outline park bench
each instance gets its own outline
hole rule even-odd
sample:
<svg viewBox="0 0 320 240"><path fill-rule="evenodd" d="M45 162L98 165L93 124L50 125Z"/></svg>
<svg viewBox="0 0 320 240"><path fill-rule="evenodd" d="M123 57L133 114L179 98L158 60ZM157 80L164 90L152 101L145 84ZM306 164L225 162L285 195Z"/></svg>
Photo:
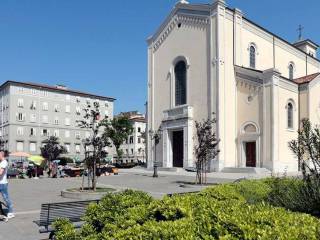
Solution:
<svg viewBox="0 0 320 240"><path fill-rule="evenodd" d="M53 239L54 235L54 229L52 225L56 220L60 218L67 219L72 222L75 228L79 228L83 225L83 221L81 219L84 215L87 207L92 203L99 203L100 200L89 200L85 201L80 201L68 202L41 204L40 220L34 222L39 226L39 233L50 233L49 239Z"/></svg>

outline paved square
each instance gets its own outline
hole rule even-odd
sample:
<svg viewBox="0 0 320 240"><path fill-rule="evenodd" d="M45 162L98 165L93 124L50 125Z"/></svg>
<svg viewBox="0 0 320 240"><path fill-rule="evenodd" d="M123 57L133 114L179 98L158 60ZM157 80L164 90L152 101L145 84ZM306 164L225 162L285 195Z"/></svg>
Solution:
<svg viewBox="0 0 320 240"><path fill-rule="evenodd" d="M62 198L60 195L61 190L69 188L80 187L81 183L81 178L76 178L54 179L44 178L39 180L29 179L22 180L18 179L10 180L9 187L10 192L14 205L14 210L16 213L16 218L12 219L8 223L0 222L0 240L32 240L47 239L48 234L39 234L37 225L32 222L39 219L40 209L42 203L69 201L75 201L71 199ZM98 186L111 186L120 189L134 189L146 191L156 198L159 198L169 193L187 192L196 191L204 188L200 186L184 185L185 182L195 182L195 173L180 173L160 172L157 179L152 177L152 172L141 169L133 169L131 170L122 170L118 176L99 177L98 182ZM243 177L243 174L208 174L208 182L213 183L219 183L231 181Z"/></svg>

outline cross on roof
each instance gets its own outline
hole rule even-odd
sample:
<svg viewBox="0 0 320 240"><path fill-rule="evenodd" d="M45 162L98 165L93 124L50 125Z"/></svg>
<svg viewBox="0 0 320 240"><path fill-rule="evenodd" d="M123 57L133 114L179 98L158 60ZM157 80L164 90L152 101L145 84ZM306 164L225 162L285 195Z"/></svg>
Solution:
<svg viewBox="0 0 320 240"><path fill-rule="evenodd" d="M297 30L299 33L299 40L302 40L302 33L304 29L304 27L300 24Z"/></svg>

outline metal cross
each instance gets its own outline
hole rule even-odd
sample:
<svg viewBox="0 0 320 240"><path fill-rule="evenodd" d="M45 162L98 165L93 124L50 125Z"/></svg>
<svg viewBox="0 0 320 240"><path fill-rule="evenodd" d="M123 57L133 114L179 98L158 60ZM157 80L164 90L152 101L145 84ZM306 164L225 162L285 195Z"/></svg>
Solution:
<svg viewBox="0 0 320 240"><path fill-rule="evenodd" d="M299 40L302 40L302 33L304 29L304 27L300 24L298 29L297 30L299 33Z"/></svg>

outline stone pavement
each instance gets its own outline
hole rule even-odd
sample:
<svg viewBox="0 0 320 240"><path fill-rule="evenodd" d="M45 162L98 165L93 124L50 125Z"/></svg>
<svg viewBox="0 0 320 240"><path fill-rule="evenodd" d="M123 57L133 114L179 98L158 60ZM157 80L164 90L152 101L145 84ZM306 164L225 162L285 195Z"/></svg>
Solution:
<svg viewBox="0 0 320 240"><path fill-rule="evenodd" d="M76 178L54 179L43 178L38 180L30 179L14 179L10 180L9 187L10 192L14 205L14 211L17 213L15 218L6 223L0 221L0 240L32 240L47 239L48 234L39 234L37 225L32 222L39 219L40 209L42 203L58 202L65 201L73 201L60 196L60 191L67 188L81 187L81 178ZM196 186L185 184L194 182L195 178L195 173L185 172L180 172L176 173L170 172L159 172L159 178L152 178L152 172L146 169L135 169L121 170L118 176L99 177L98 181L98 185L103 186L110 186L119 189L133 189L145 191L154 197L159 198L169 193L191 192L201 190L204 186ZM208 176L208 183L216 183L231 182L239 178L245 177L250 178L263 177L245 174L210 173Z"/></svg>

